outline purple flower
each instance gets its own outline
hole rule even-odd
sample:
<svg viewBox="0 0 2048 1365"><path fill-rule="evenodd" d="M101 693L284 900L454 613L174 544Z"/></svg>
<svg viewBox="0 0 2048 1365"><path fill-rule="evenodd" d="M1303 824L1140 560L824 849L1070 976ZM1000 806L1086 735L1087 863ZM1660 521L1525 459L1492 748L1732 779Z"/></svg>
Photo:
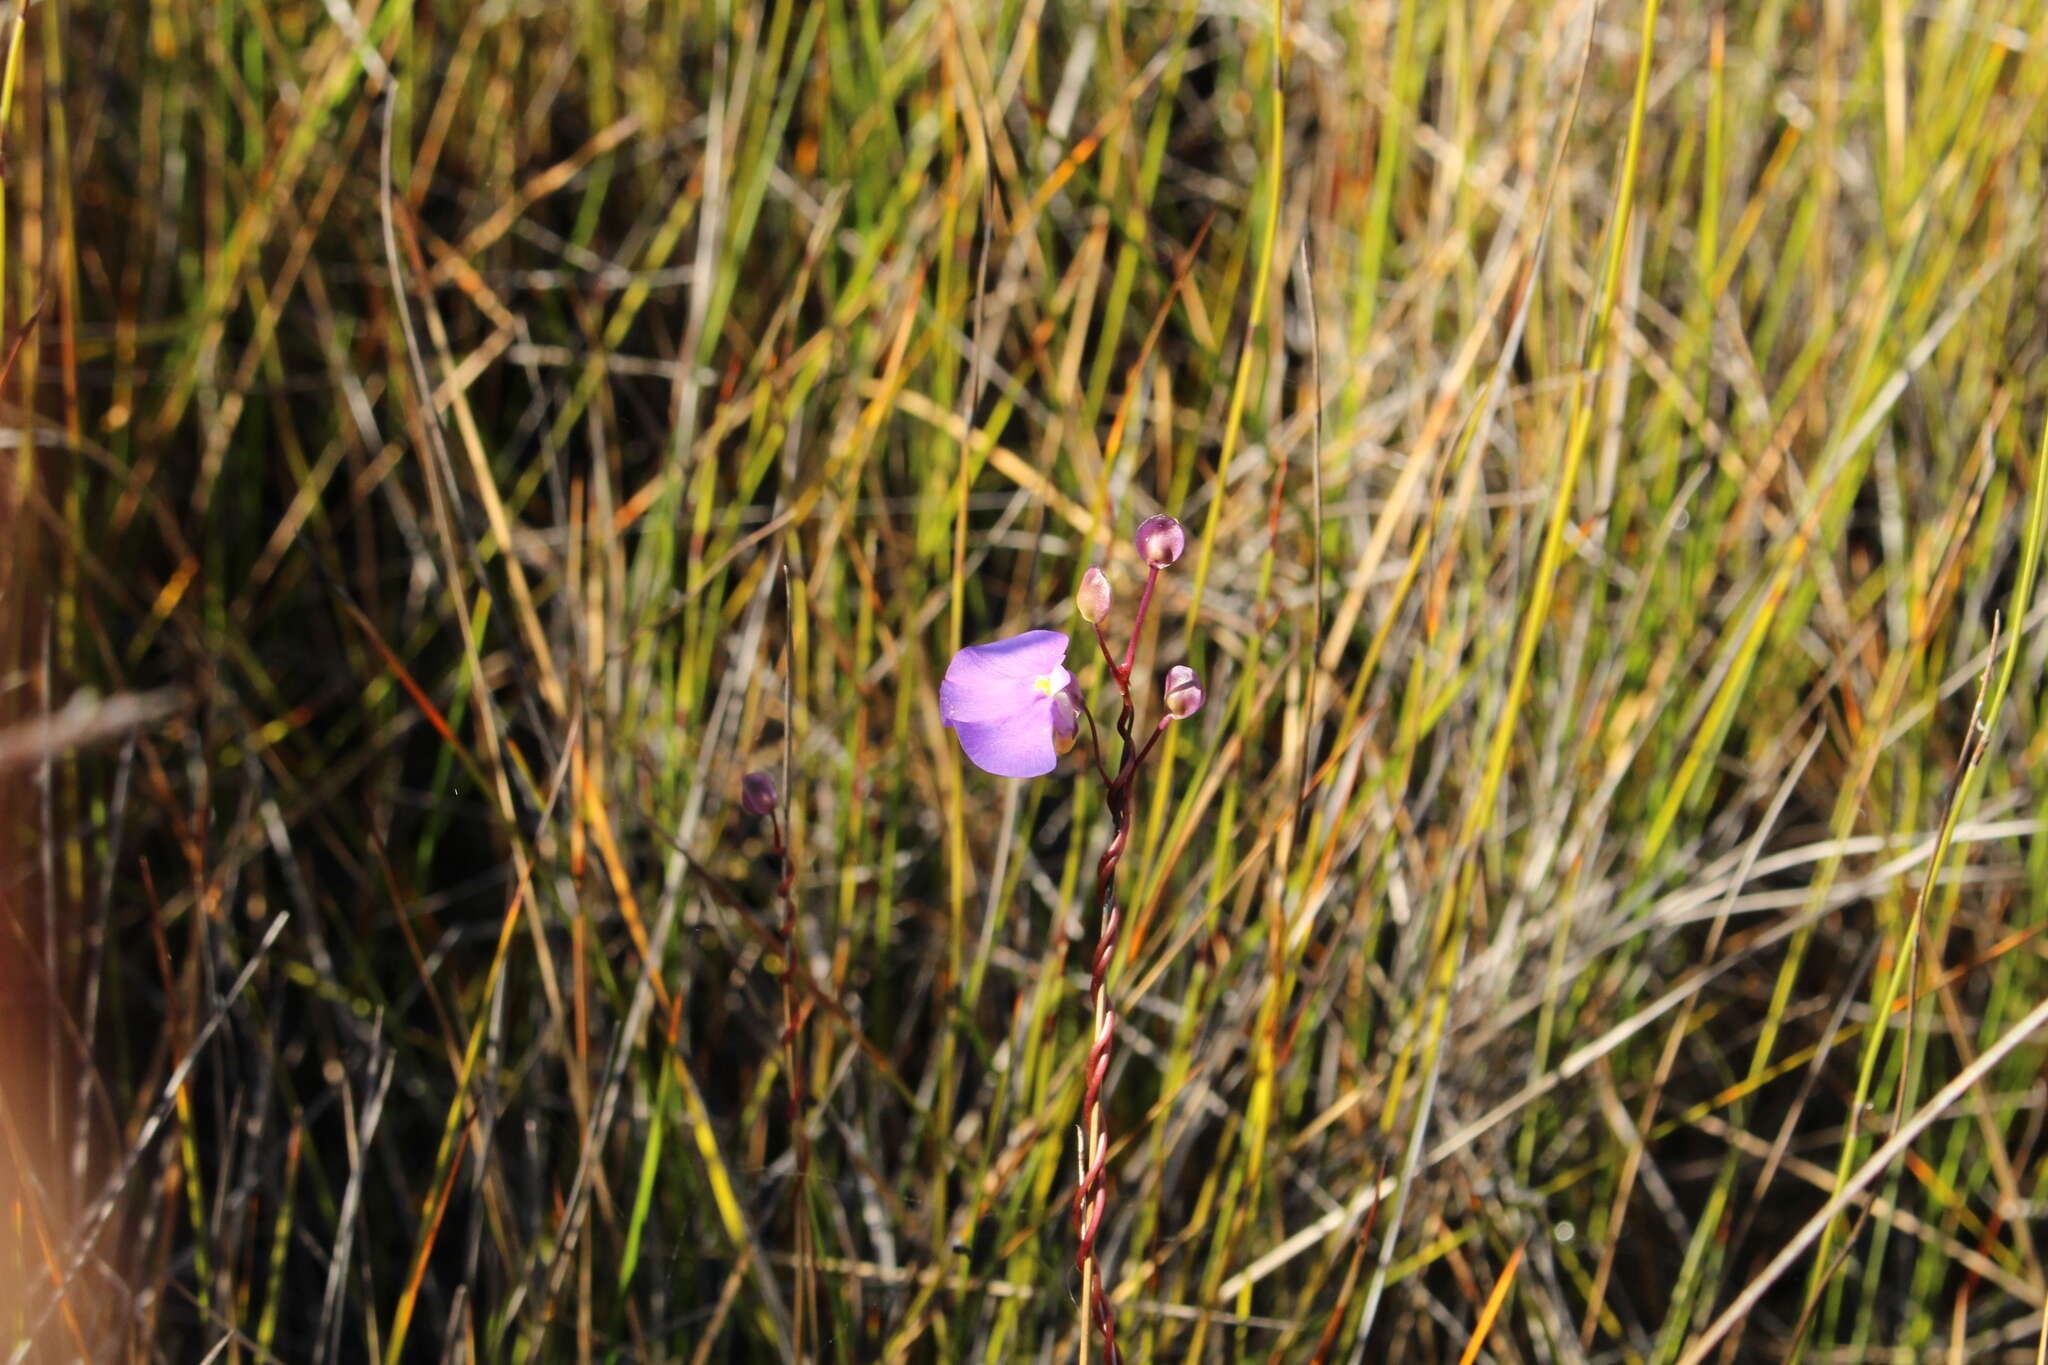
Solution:
<svg viewBox="0 0 2048 1365"><path fill-rule="evenodd" d="M1064 633L1038 629L986 644L963 648L952 659L939 691L943 721L955 729L967 758L986 772L1006 777L1032 777L1050 772L1057 766L1055 697L1071 684L1071 676L1062 664L1070 641Z"/></svg>

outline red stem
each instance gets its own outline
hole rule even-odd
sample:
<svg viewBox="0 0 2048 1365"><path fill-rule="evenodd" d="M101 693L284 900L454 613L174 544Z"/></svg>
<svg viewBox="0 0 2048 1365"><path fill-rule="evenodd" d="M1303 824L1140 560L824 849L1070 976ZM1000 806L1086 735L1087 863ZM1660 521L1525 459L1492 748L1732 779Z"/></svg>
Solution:
<svg viewBox="0 0 2048 1365"><path fill-rule="evenodd" d="M1101 915L1096 948L1091 958L1090 1015L1094 1023L1084 1068L1082 1171L1075 1192L1072 1217L1076 1240L1075 1264L1085 1285L1092 1285L1089 1305L1104 1346L1104 1365L1121 1365L1113 1310L1107 1292L1107 1279L1096 1260L1096 1242L1105 1216L1108 1199L1107 1153L1109 1142L1103 1111L1103 1090L1112 1059L1118 1017L1107 997L1107 975L1119 941L1122 913L1116 899L1115 877L1128 843L1133 786L1139 769L1172 720L1164 716L1140 748L1134 736L1135 708L1129 685L1136 650L1160 572L1159 566L1149 566L1123 659L1118 661L1099 620L1091 625L1122 700L1116 730L1123 742L1116 776L1111 778L1104 763L1093 713L1082 703L1081 710L1088 719L1098 774L1103 778L1113 833L1096 866L1097 901Z"/></svg>
<svg viewBox="0 0 2048 1365"><path fill-rule="evenodd" d="M1160 570L1159 565L1151 565L1135 614L1131 634L1122 663L1116 667L1120 686L1126 685L1131 672L1137 646Z"/></svg>
<svg viewBox="0 0 2048 1365"><path fill-rule="evenodd" d="M1097 945L1091 958L1090 1018L1097 1021L1085 1061L1083 1170L1074 1195L1073 1222L1076 1238L1076 1265L1085 1284L1093 1285L1089 1305L1103 1343L1104 1365L1121 1365L1114 1314L1095 1252L1097 1238L1106 1212L1108 1135L1103 1113L1103 1089L1112 1058L1117 1015L1108 1002L1106 977L1119 940L1122 918L1115 891L1115 875L1128 842L1133 779L1165 724L1164 720L1141 750L1134 747L1134 708L1124 676L1117 679L1124 700L1117 728L1124 742L1117 775L1106 783L1106 802L1114 831L1097 864L1097 899L1101 915Z"/></svg>

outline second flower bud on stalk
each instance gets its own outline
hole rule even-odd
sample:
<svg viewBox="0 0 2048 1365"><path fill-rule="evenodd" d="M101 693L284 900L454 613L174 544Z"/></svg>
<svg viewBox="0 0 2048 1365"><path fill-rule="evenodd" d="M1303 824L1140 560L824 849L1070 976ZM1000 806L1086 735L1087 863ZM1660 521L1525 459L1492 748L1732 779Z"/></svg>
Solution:
<svg viewBox="0 0 2048 1365"><path fill-rule="evenodd" d="M1100 567L1091 565L1084 573L1076 595L1077 607L1083 620L1091 624L1099 621L1109 613L1112 601L1112 592L1107 576Z"/></svg>
<svg viewBox="0 0 2048 1365"><path fill-rule="evenodd" d="M1173 719L1184 720L1196 714L1204 703L1206 694L1197 675L1186 665L1176 665L1167 671L1164 682L1164 708Z"/></svg>

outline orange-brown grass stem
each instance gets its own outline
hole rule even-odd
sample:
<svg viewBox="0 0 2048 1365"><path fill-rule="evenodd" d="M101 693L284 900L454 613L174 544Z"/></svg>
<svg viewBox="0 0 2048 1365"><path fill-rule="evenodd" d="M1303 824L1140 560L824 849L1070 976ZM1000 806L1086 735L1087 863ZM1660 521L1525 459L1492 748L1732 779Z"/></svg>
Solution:
<svg viewBox="0 0 2048 1365"><path fill-rule="evenodd" d="M787 1118L795 1153L792 1208L796 1245L796 1276L793 1316L793 1352L800 1362L804 1357L805 1326L816 1314L816 1292L810 1219L805 1204L811 1161L811 1146L806 1114L806 1095L801 1043L810 1003L800 997L796 980L797 917L793 886L795 877L794 860L790 857L779 810L771 810L772 852L780 867L777 894L782 912L777 934L781 963L780 982L784 1025L779 1039L786 1078Z"/></svg>

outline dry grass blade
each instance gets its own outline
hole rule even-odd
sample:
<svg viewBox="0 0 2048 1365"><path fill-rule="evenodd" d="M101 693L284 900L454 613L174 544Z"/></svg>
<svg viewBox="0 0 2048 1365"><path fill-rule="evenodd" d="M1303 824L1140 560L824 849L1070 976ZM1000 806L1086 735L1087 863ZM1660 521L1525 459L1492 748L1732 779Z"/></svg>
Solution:
<svg viewBox="0 0 2048 1365"><path fill-rule="evenodd" d="M0 729L0 772L29 767L68 757L83 748L103 744L157 724L189 707L189 700L176 690L164 690L155 692L117 694L103 699L76 695L60 709L37 720Z"/></svg>
<svg viewBox="0 0 2048 1365"><path fill-rule="evenodd" d="M2048 1144L2048 851L2044 604L2048 11L2040 4L1201 3L722 0L709 6L276 0L118 7L0 5L0 1349L28 1359L1074 1362L1082 1351L1147 1361L1897 1359L2038 1357L2043 1259L2027 1205ZM1169 667L1195 670L1207 702L1163 733L1113 813L1086 753L1029 782L977 770L939 699L957 649L1030 630L1057 631L1099 721L1112 673L1075 652L1074 588L1099 565L1126 621L1145 573L1132 532L1160 512L1193 530L1126 652L1150 715ZM1122 819L1115 962L1089 956L1090 865ZM740 805L748 772L779 774L775 818Z"/></svg>

